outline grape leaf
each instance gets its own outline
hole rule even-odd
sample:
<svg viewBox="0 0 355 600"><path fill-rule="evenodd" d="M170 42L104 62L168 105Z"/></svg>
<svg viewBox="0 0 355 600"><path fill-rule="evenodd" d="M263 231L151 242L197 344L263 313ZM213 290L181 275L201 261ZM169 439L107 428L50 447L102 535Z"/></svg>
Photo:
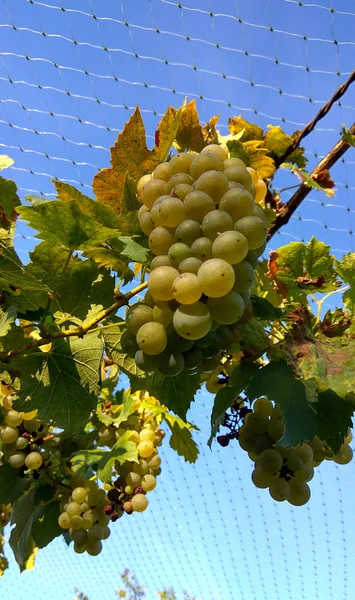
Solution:
<svg viewBox="0 0 355 600"><path fill-rule="evenodd" d="M136 365L135 360L123 351L121 347L120 340L124 330L123 326L124 324L121 320L121 322L102 330L101 335L105 345L105 351L109 357L119 366L120 370L128 376L136 376L141 377L145 374ZM136 388L140 390L145 388Z"/></svg>
<svg viewBox="0 0 355 600"><path fill-rule="evenodd" d="M292 173L296 174L299 180L306 186L319 191L323 191L328 197L334 197L335 193L334 186L335 186L334 182L330 179L329 171L326 170L312 175L305 170L286 162L282 164L282 168L290 169Z"/></svg>
<svg viewBox="0 0 355 600"><path fill-rule="evenodd" d="M43 548L49 544L52 540L61 535L63 531L57 522L61 512L59 506L61 505L56 501L51 501L43 507L42 513L38 520L35 521L32 528L32 535L35 543L38 548Z"/></svg>
<svg viewBox="0 0 355 600"><path fill-rule="evenodd" d="M158 372L147 374L143 377L130 376L132 393L139 390L147 390L153 396L158 398L160 402L166 406L185 421L187 412L194 398L196 392L200 386L200 379L199 375L190 375L187 377L183 374L173 377L166 377Z"/></svg>
<svg viewBox="0 0 355 600"><path fill-rule="evenodd" d="M312 405L316 411L318 423L317 430L317 434L320 439L326 442L331 449L337 454L347 434L348 427L352 427L352 422L351 418L355 408L355 402L340 397L332 390L328 389L318 394L318 402Z"/></svg>
<svg viewBox="0 0 355 600"><path fill-rule="evenodd" d="M7 168L11 167L14 163L14 160L8 156L6 155L0 155L0 171L6 168Z"/></svg>
<svg viewBox="0 0 355 600"><path fill-rule="evenodd" d="M269 151L265 146L263 141L259 140L253 140L251 141L247 141L243 143L244 150L248 153L249 159L249 166L255 170L260 178L265 179L269 178L273 176L275 171L275 164L273 160L269 155Z"/></svg>
<svg viewBox="0 0 355 600"><path fill-rule="evenodd" d="M179 456L183 456L186 462L195 463L198 457L199 451L198 447L193 439L190 426L180 419L173 416L166 412L164 416L168 424L172 434L170 441L170 447L177 452Z"/></svg>
<svg viewBox="0 0 355 600"><path fill-rule="evenodd" d="M33 539L31 535L31 530L34 524L42 514L44 509L44 505L36 505L35 498L36 488L32 487L29 491L14 502L12 514L11 523L15 525L10 534L9 543L13 551L16 560L20 567L21 572L26 569L26 564L33 552Z"/></svg>
<svg viewBox="0 0 355 600"><path fill-rule="evenodd" d="M12 504L21 497L24 493L26 489L27 485L27 479L19 477L18 470L13 468L8 464L4 464L0 466L0 504L6 505L10 503Z"/></svg>
<svg viewBox="0 0 355 600"><path fill-rule="evenodd" d="M142 236L142 232L140 228L138 217L138 210L141 205L137 200L135 184L129 174L127 174L124 181L123 192L120 209L120 230L121 234L131 236L135 235Z"/></svg>
<svg viewBox="0 0 355 600"><path fill-rule="evenodd" d="M242 142L257 140L262 140L263 136L263 129L256 125L245 120L240 116L236 116L228 118L228 124L229 132L233 135L243 132L241 139Z"/></svg>
<svg viewBox="0 0 355 600"><path fill-rule="evenodd" d="M4 337L9 332L18 312L18 304L12 304L5 310L0 309L0 337Z"/></svg>
<svg viewBox="0 0 355 600"><path fill-rule="evenodd" d="M115 171L113 168L103 168L95 175L92 184L95 195L98 201L113 208L117 211L119 211L121 205L123 192L124 180L124 175L120 172Z"/></svg>
<svg viewBox="0 0 355 600"><path fill-rule="evenodd" d="M85 195L74 187L66 183L54 180L53 180L57 193L58 200L62 202L67 202L74 201L79 207L82 213L89 216L98 223L108 228L116 229L120 229L120 220L116 210L109 205L100 202L92 199Z"/></svg>
<svg viewBox="0 0 355 600"><path fill-rule="evenodd" d="M248 388L248 395L251 400L264 396L275 402L279 405L283 415L283 420L285 427L285 431L280 443L284 445L293 447L303 442L312 440L317 431L318 424L317 417L313 408L313 404L307 401L305 386L301 380L295 378L291 368L285 361L275 361L260 369L253 375Z"/></svg>
<svg viewBox="0 0 355 600"><path fill-rule="evenodd" d="M193 100L186 104L182 113L181 122L175 137L175 141L174 146L180 151L188 150L193 151L200 152L206 145L196 106L196 101Z"/></svg>
<svg viewBox="0 0 355 600"><path fill-rule="evenodd" d="M218 115L211 117L202 128L202 133L204 140L206 144L217 144L219 143L218 132L216 128L216 126L219 120L219 115Z"/></svg>
<svg viewBox="0 0 355 600"><path fill-rule="evenodd" d="M250 162L249 155L244 148L243 144L240 141L236 140L229 140L226 144L228 148L231 157L242 159L246 166L250 166Z"/></svg>
<svg viewBox="0 0 355 600"><path fill-rule="evenodd" d="M350 289L345 291L342 297L343 302L353 315L355 315L355 252L350 252L346 255L344 255L340 261L336 261L335 264L338 275L344 282L350 285Z"/></svg>
<svg viewBox="0 0 355 600"><path fill-rule="evenodd" d="M5 229L9 229L11 225L16 219L18 215L15 209L21 204L19 197L17 193L17 186L13 181L5 179L2 177L0 177L0 226ZM1 169L1 161L0 163L0 171Z"/></svg>
<svg viewBox="0 0 355 600"><path fill-rule="evenodd" d="M21 373L21 385L15 405L18 409L27 411L38 409L39 418L47 422L52 420L55 425L73 433L81 431L83 426L89 418L91 412L96 406L96 400L99 389L99 372L102 356L102 344L98 333L87 333L83 339L78 338L58 339L53 341L51 350L47 353L34 350L13 359L9 366L9 370Z"/></svg>
<svg viewBox="0 0 355 600"><path fill-rule="evenodd" d="M247 323L238 325L237 324L235 335L235 341L239 347L238 349L244 349L254 354L258 354L262 351L264 351L270 346L270 340L262 324L257 319L253 319Z"/></svg>
<svg viewBox="0 0 355 600"><path fill-rule="evenodd" d="M233 370L227 386L218 391L215 397L214 403L211 415L211 434L207 444L211 447L214 438L217 434L224 419L225 413L233 403L240 393L244 391L248 386L251 378L258 368L258 367L255 363L247 361L241 361Z"/></svg>
<svg viewBox="0 0 355 600"><path fill-rule="evenodd" d="M159 163L165 161L173 143L181 124L182 116L185 110L185 106L178 109L169 106L158 126L156 133L155 147L153 151L155 160Z"/></svg>
<svg viewBox="0 0 355 600"><path fill-rule="evenodd" d="M279 320L283 317L284 312L281 308L275 307L268 299L257 296L251 296L251 301L253 308L253 312L254 316L264 321Z"/></svg>
<svg viewBox="0 0 355 600"><path fill-rule="evenodd" d="M269 151L270 156L274 159L283 156L293 142L295 137L297 136L297 132L291 136L287 135L280 126L276 126L268 125L268 129L265 134L264 141L265 146ZM288 162L296 164L298 167L302 168L306 166L307 160L304 155L305 149L300 147L299 147L287 157Z"/></svg>

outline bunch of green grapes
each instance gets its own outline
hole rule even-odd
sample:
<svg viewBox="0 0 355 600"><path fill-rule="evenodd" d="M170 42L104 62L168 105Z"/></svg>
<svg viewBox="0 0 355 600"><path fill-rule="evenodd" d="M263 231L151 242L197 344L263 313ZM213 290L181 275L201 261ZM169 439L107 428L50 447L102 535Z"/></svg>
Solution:
<svg viewBox="0 0 355 600"><path fill-rule="evenodd" d="M61 514L58 519L58 523L61 528L68 531L71 538L74 542L74 551L79 554L86 552L94 557L102 551L102 540L107 539L110 535L110 530L108 526L110 518L105 512L105 508L107 504L107 496L105 490L99 487L95 481L87 481L81 486L75 487L72 491L70 496L63 500L60 505Z"/></svg>
<svg viewBox="0 0 355 600"><path fill-rule="evenodd" d="M143 302L130 307L126 316L127 329L121 339L122 349L135 359L137 366L144 371L158 370L166 376L175 376L183 371L190 373L211 371L217 366L222 352L233 343L233 329L246 311L250 311L250 288L254 280L254 270L265 247L267 232L265 215L259 204L264 198L267 190L266 185L253 169L246 167L241 159L230 157L222 146L211 144L199 154L189 152L176 154L169 162L161 163L151 175L142 177L137 186L137 193L142 203L138 216L142 231L149 236L149 247L155 256L151 262L147 293Z"/></svg>
<svg viewBox="0 0 355 600"><path fill-rule="evenodd" d="M0 429L0 434L2 461L8 463L14 468L23 470L30 469L36 471L42 467L45 454L42 448L43 441L48 432L48 427L37 418L37 410L25 413L16 411L12 408L13 398L11 395L5 395L2 400L2 405L4 410L3 419Z"/></svg>
<svg viewBox="0 0 355 600"><path fill-rule="evenodd" d="M346 464L351 461L353 453L349 444L352 438L350 432L336 456L317 436L311 441L293 448L284 447L278 444L284 433L284 428L281 411L278 406L273 404L269 399L263 397L256 400L250 412L244 416L244 423L239 430L238 441L242 449L248 452L250 459L256 464L252 474L252 480L257 488L268 488L271 496L275 501L286 501L295 506L301 506L307 503L311 495L311 491L308 484L314 476L314 468L320 465L324 459L333 460L339 464Z"/></svg>

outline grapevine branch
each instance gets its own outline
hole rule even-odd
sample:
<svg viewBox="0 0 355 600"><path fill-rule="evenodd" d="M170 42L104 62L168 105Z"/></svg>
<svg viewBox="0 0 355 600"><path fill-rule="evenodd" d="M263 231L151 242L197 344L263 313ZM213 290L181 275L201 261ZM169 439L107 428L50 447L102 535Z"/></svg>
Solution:
<svg viewBox="0 0 355 600"><path fill-rule="evenodd" d="M293 195L290 200L279 208L278 215L275 222L268 232L268 240L270 240L277 231L288 222L293 214L297 209L305 198L310 192L312 188L304 184L301 184L297 191ZM326 155L317 165L310 175L313 177L323 171L330 169L348 149L350 146L347 142L341 139ZM349 133L354 136L355 133L355 123L349 128Z"/></svg>
<svg viewBox="0 0 355 600"><path fill-rule="evenodd" d="M147 287L147 282L144 282L127 293L118 295L116 301L108 307L99 312L96 316L85 324L69 329L64 329L47 335L42 337L38 340L36 340L25 346L8 351L4 353L0 353L0 361L7 361L15 356L22 354L39 347L47 344L59 338L71 337L76 336L81 338L93 328L111 314L115 312L120 308L129 304L129 301Z"/></svg>
<svg viewBox="0 0 355 600"><path fill-rule="evenodd" d="M355 69L346 81L338 88L330 99L319 111L313 120L309 122L306 126L295 139L282 156L275 159L276 169L298 148L303 138L310 134L321 119L325 117L332 107L334 103L340 99L346 92L349 87L355 80Z"/></svg>

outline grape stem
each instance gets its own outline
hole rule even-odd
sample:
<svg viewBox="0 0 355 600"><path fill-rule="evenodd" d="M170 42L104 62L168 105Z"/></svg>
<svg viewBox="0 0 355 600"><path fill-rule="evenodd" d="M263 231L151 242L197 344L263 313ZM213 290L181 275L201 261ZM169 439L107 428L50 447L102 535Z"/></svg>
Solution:
<svg viewBox="0 0 355 600"><path fill-rule="evenodd" d="M129 304L129 301L135 296L144 290L147 286L147 282L145 282L125 294L117 294L115 302L105 309L99 312L93 319L82 325L69 329L65 329L43 336L40 340L35 340L31 343L16 349L0 353L0 361L7 361L13 357L24 353L47 344L58 338L72 337L76 336L81 338L107 317L122 307Z"/></svg>

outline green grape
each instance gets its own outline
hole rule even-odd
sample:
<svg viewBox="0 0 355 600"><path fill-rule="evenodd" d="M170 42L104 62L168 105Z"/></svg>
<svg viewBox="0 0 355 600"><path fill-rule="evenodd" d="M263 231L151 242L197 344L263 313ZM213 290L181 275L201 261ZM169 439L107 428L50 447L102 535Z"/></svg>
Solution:
<svg viewBox="0 0 355 600"><path fill-rule="evenodd" d="M230 325L238 321L243 314L245 307L244 302L240 294L232 290L222 297L215 298L211 296L208 300L207 305L210 311L212 317L215 321L224 325Z"/></svg>
<svg viewBox="0 0 355 600"><path fill-rule="evenodd" d="M138 211L138 219L140 219L141 215L147 212L149 212L149 210L147 206L143 205L141 205Z"/></svg>
<svg viewBox="0 0 355 600"><path fill-rule="evenodd" d="M211 197L207 194L201 191L193 191L185 197L184 202L186 213L186 218L201 222L206 214L211 211L215 209L215 204Z"/></svg>
<svg viewBox="0 0 355 600"><path fill-rule="evenodd" d="M170 247L168 254L172 264L174 267L178 267L182 261L186 259L191 257L191 251L189 246L185 243L177 242Z"/></svg>
<svg viewBox="0 0 355 600"><path fill-rule="evenodd" d="M300 481L307 482L311 480L313 478L314 474L314 470L311 463L306 463L301 466L301 468L294 473L295 480Z"/></svg>
<svg viewBox="0 0 355 600"><path fill-rule="evenodd" d="M255 216L246 216L236 221L234 225L235 230L240 232L246 237L248 241L249 249L252 250L259 248L263 244L265 243L267 235L267 229L266 225L263 220Z"/></svg>
<svg viewBox="0 0 355 600"><path fill-rule="evenodd" d="M151 220L150 212L144 212L139 218L139 224L142 231L148 236L150 235L154 228L154 225Z"/></svg>
<svg viewBox="0 0 355 600"><path fill-rule="evenodd" d="M110 443L114 438L114 430L111 426L105 427L107 426L102 426L99 428L98 435L98 444L102 446L104 446Z"/></svg>
<svg viewBox="0 0 355 600"><path fill-rule="evenodd" d="M257 455L258 455L264 450L272 448L273 444L273 442L267 433L265 434L260 435L255 439L254 446L254 450Z"/></svg>
<svg viewBox="0 0 355 600"><path fill-rule="evenodd" d="M311 495L311 491L309 487L306 482L294 480L291 480L289 483L290 493L287 499L289 503L295 506L302 506L306 504L309 500Z"/></svg>
<svg viewBox="0 0 355 600"><path fill-rule="evenodd" d="M229 214L234 222L241 218L253 215L254 205L253 198L250 193L243 188L236 187L228 190L221 199L219 207L221 211L222 209Z"/></svg>
<svg viewBox="0 0 355 600"><path fill-rule="evenodd" d="M280 453L273 449L266 449L261 452L257 462L257 466L267 473L278 473L283 465L283 459ZM248 423L249 427L249 425L249 418Z"/></svg>
<svg viewBox="0 0 355 600"><path fill-rule="evenodd" d="M175 243L175 239L173 235L169 230L163 227L159 226L154 228L149 236L149 246L153 254L157 255L168 254L168 251L171 245Z"/></svg>
<svg viewBox="0 0 355 600"><path fill-rule="evenodd" d="M284 426L281 420L270 420L268 426L268 434L270 437L274 442L280 440L283 435L284 431Z"/></svg>
<svg viewBox="0 0 355 600"><path fill-rule="evenodd" d="M147 466L151 469L156 470L159 468L160 468L161 463L161 459L159 455L157 454L156 454L148 461Z"/></svg>
<svg viewBox="0 0 355 600"><path fill-rule="evenodd" d="M66 507L66 511L70 517L72 517L76 515L80 515L81 513L81 507L79 503L74 501L70 502L69 502Z"/></svg>
<svg viewBox="0 0 355 600"><path fill-rule="evenodd" d="M148 492L154 490L156 486L156 478L153 476L155 475L147 474L142 477L141 486L144 491Z"/></svg>
<svg viewBox="0 0 355 600"><path fill-rule="evenodd" d="M240 293L246 291L253 285L255 278L254 271L250 263L244 260L239 263L234 265L233 266L235 277L235 282L233 288L236 291Z"/></svg>
<svg viewBox="0 0 355 600"><path fill-rule="evenodd" d="M158 165L155 169L152 175L153 179L159 179L164 181L167 182L171 176L169 166L170 168L170 166L169 162L163 162Z"/></svg>
<svg viewBox="0 0 355 600"><path fill-rule="evenodd" d="M200 261L204 261L212 258L212 240L207 237L200 237L195 240L191 246L191 251L194 257L200 260Z"/></svg>
<svg viewBox="0 0 355 600"><path fill-rule="evenodd" d="M144 296L143 302L153 308L155 306L155 302L150 292L148 291L147 290ZM172 266L170 265L158 265L161 266Z"/></svg>
<svg viewBox="0 0 355 600"><path fill-rule="evenodd" d="M193 256L182 261L179 265L178 269L180 273L192 273L196 275L199 269L199 268L202 264L202 260L199 259Z"/></svg>
<svg viewBox="0 0 355 600"><path fill-rule="evenodd" d="M226 168L225 167L224 174L228 180L237 182L242 184L245 189L249 190L252 184L252 180L250 175L245 166L239 165L233 165Z"/></svg>
<svg viewBox="0 0 355 600"><path fill-rule="evenodd" d="M215 331L209 331L206 335L199 339L195 341L195 346L199 348L206 348L215 342L216 335Z"/></svg>
<svg viewBox="0 0 355 600"><path fill-rule="evenodd" d="M131 487L135 488L141 484L141 476L133 471L132 471L127 475L126 480L127 485L131 486Z"/></svg>
<svg viewBox="0 0 355 600"><path fill-rule="evenodd" d="M171 344L171 349L175 351L182 352L186 352L191 349L194 345L194 341L185 339L179 336L176 337L178 338L174 340Z"/></svg>
<svg viewBox="0 0 355 600"><path fill-rule="evenodd" d="M189 245L187 246L191 246L195 240L199 238L203 235L201 226L199 222L191 219L186 219L179 224L175 231L175 241Z"/></svg>
<svg viewBox="0 0 355 600"><path fill-rule="evenodd" d="M255 187L256 188L256 192L255 201L257 203L261 202L265 197L267 192L267 186L263 179L258 179L258 181Z"/></svg>
<svg viewBox="0 0 355 600"><path fill-rule="evenodd" d="M185 365L185 369L192 370L199 367L202 363L203 359L203 354L201 349L195 346L190 350L184 353Z"/></svg>
<svg viewBox="0 0 355 600"><path fill-rule="evenodd" d="M169 302L158 301L160 302L156 305L155 305L152 311L153 315L153 321L160 323L166 327L173 321L174 310L170 306Z"/></svg>
<svg viewBox="0 0 355 600"><path fill-rule="evenodd" d="M246 165L245 164L242 159L236 158L238 157L232 157L225 160L224 161L224 169L226 169L230 167L231 166L241 166L245 168Z"/></svg>
<svg viewBox="0 0 355 600"><path fill-rule="evenodd" d="M41 425L41 423L38 419L34 418L35 419L24 420L24 421L23 425L27 432L34 432L38 430L38 429Z"/></svg>
<svg viewBox="0 0 355 600"><path fill-rule="evenodd" d="M216 258L212 258L204 262L201 266L197 274L197 277L203 293L207 296L215 298L224 296L232 289L235 282L235 274L232 266L224 260Z"/></svg>
<svg viewBox="0 0 355 600"><path fill-rule="evenodd" d="M74 547L74 552L78 554L81 554L85 552L87 548L86 545L79 546L78 544L74 543L73 549Z"/></svg>
<svg viewBox="0 0 355 600"><path fill-rule="evenodd" d="M160 266L172 266L171 260L170 259L168 255L158 255L160 256L155 256L152 260L150 266L151 271Z"/></svg>
<svg viewBox="0 0 355 600"><path fill-rule="evenodd" d="M26 455L22 452L18 452L13 454L9 457L9 464L14 468L21 468L25 463L25 459Z"/></svg>
<svg viewBox="0 0 355 600"><path fill-rule="evenodd" d="M303 463L301 459L298 455L293 452L287 457L286 462L287 468L294 473L296 473L303 465Z"/></svg>
<svg viewBox="0 0 355 600"><path fill-rule="evenodd" d="M253 168L249 167L247 167L247 171L248 171L250 175L252 180L252 183L255 187L257 183L259 178L257 173Z"/></svg>
<svg viewBox="0 0 355 600"><path fill-rule="evenodd" d="M168 194L169 193L171 192L175 186L182 184L186 184L190 185L194 182L192 178L189 174L180 172L173 175L166 184L166 189Z"/></svg>
<svg viewBox="0 0 355 600"><path fill-rule="evenodd" d="M252 183L248 191L249 191L249 192L252 196L254 201L255 201L256 195L256 188L254 184Z"/></svg>
<svg viewBox="0 0 355 600"><path fill-rule="evenodd" d="M62 512L64 513L61 513L58 519L58 523L61 528L64 529L69 529L70 527L70 517L67 512Z"/></svg>
<svg viewBox="0 0 355 600"><path fill-rule="evenodd" d="M138 331L137 334L137 343L140 349L144 352L149 355L155 355L159 354L164 351L167 345L167 339L166 330L164 326L160 323L154 322L144 324Z"/></svg>
<svg viewBox="0 0 355 600"><path fill-rule="evenodd" d="M259 218L264 221L265 225L267 222L266 215L264 209L263 211L262 207L256 204L255 203L253 211L253 215Z"/></svg>
<svg viewBox="0 0 355 600"><path fill-rule="evenodd" d="M202 294L199 282L196 275L192 273L183 273L176 278L173 283L172 290L173 296L179 303L184 304L192 304L198 301Z"/></svg>
<svg viewBox="0 0 355 600"><path fill-rule="evenodd" d="M258 257L260 257L264 252L266 248L266 242L258 248L255 249L255 251Z"/></svg>
<svg viewBox="0 0 355 600"><path fill-rule="evenodd" d="M252 480L255 486L260 489L264 489L268 488L275 479L273 474L267 473L263 471L260 467L256 467L253 471L251 475Z"/></svg>
<svg viewBox="0 0 355 600"><path fill-rule="evenodd" d="M152 207L150 217L155 225L162 226L170 228L174 228L185 219L186 213L184 203L178 198L169 196L157 205L156 204Z"/></svg>
<svg viewBox="0 0 355 600"><path fill-rule="evenodd" d="M136 340L136 336L131 332L128 329L123 332L120 341L122 351L128 355L128 356L133 357L135 353L138 349L138 346Z"/></svg>
<svg viewBox="0 0 355 600"><path fill-rule="evenodd" d="M137 189L136 187L137 194L137 196L141 202L142 200L142 191L144 186L152 179L152 175L150 174L146 174L141 177L137 183Z"/></svg>
<svg viewBox="0 0 355 600"><path fill-rule="evenodd" d="M186 173L190 174L190 169L192 162L197 154L186 152L181 152L172 157L169 163L167 163L169 166L169 173L170 177L178 173Z"/></svg>
<svg viewBox="0 0 355 600"><path fill-rule="evenodd" d="M216 330L215 341L216 347L220 350L224 351L228 349L234 341L234 337L233 333L230 328L227 327L223 325L223 326L219 327L217 331Z"/></svg>
<svg viewBox="0 0 355 600"><path fill-rule="evenodd" d="M105 540L109 538L111 534L111 531L108 526L104 526L103 529L103 538L101 539Z"/></svg>
<svg viewBox="0 0 355 600"><path fill-rule="evenodd" d="M88 536L87 532L83 529L79 529L77 530L73 530L70 534L73 540L76 544L80 546L84 546L87 542L88 540Z"/></svg>
<svg viewBox="0 0 355 600"><path fill-rule="evenodd" d="M225 212L221 210L215 210L208 213L204 218L202 222L202 228L204 236L211 239L212 241L216 239L218 235L224 232L229 230L233 230L233 222L231 217Z"/></svg>
<svg viewBox="0 0 355 600"><path fill-rule="evenodd" d="M156 301L160 300L165 301L173 299L172 288L173 282L179 274L179 273L175 268L166 266L161 266L163 267L158 267L151 272L148 279L148 289L152 296Z"/></svg>
<svg viewBox="0 0 355 600"><path fill-rule="evenodd" d="M313 459L313 451L312 447L308 444L307 443L303 443L295 448L295 453L302 459L303 463L310 463Z"/></svg>
<svg viewBox="0 0 355 600"><path fill-rule="evenodd" d="M187 339L196 340L204 336L210 329L212 323L212 319L209 311L206 305L200 302L197 302L193 304L180 306L175 312L173 322L175 328L180 336Z"/></svg>
<svg viewBox="0 0 355 600"><path fill-rule="evenodd" d="M224 168L223 162L217 154L211 152L207 153L208 152L200 154L195 155L192 161L190 169L190 174L192 178L196 181L201 175L207 171L213 170L222 172Z"/></svg>
<svg viewBox="0 0 355 600"><path fill-rule="evenodd" d="M15 410L12 409L7 412L5 417L5 421L7 425L14 428L22 424L23 419L20 413Z"/></svg>
<svg viewBox="0 0 355 600"><path fill-rule="evenodd" d="M102 542L100 541L93 540L89 540L86 546L86 550L88 554L92 556L96 556L100 554L102 550Z"/></svg>
<svg viewBox="0 0 355 600"><path fill-rule="evenodd" d="M152 179L146 183L143 188L141 194L142 201L144 205L145 205L150 209L153 205L156 199L163 195L167 193L167 184L165 181L157 179Z"/></svg>
<svg viewBox="0 0 355 600"><path fill-rule="evenodd" d="M137 512L141 512L145 511L148 505L148 500L144 494L137 494L132 498L131 502L133 511Z"/></svg>
<svg viewBox="0 0 355 600"><path fill-rule="evenodd" d="M136 364L139 369L145 372L150 372L154 371L157 367L157 361L156 356L149 355L145 353L141 350L138 350L135 355L134 359Z"/></svg>
<svg viewBox="0 0 355 600"><path fill-rule="evenodd" d="M254 449L255 436L254 436L250 433L247 431L240 431L239 434L238 442L240 446L244 451L248 452L252 452Z"/></svg>
<svg viewBox="0 0 355 600"><path fill-rule="evenodd" d="M250 302L250 293L247 289L246 291L239 292L242 297L245 305L247 309L247 307Z"/></svg>
<svg viewBox="0 0 355 600"><path fill-rule="evenodd" d="M82 487L78 487L74 489L71 495L72 497L73 502L81 504L84 502L85 502L87 493L86 489Z"/></svg>
<svg viewBox="0 0 355 600"><path fill-rule="evenodd" d="M151 307L142 303L138 303L133 306L129 308L126 314L126 325L129 331L136 335L140 327L144 324L149 322L153 320L153 311Z"/></svg>
<svg viewBox="0 0 355 600"><path fill-rule="evenodd" d="M138 443L137 447L138 455L143 458L147 458L151 456L153 454L154 450L154 443L149 440L144 440Z"/></svg>
<svg viewBox="0 0 355 600"><path fill-rule="evenodd" d="M334 457L333 459L337 464L344 465L350 463L353 457L353 451L351 447L347 444L343 443L338 452Z"/></svg>
<svg viewBox="0 0 355 600"><path fill-rule="evenodd" d="M290 486L288 482L283 479L276 479L270 484L269 491L271 496L274 500L279 502L283 501L288 500L291 494Z"/></svg>
<svg viewBox="0 0 355 600"><path fill-rule="evenodd" d="M93 511L91 510L89 510L84 513L83 512L82 523L82 528L85 529L89 529L93 526L94 518Z"/></svg>
<svg viewBox="0 0 355 600"><path fill-rule="evenodd" d="M21 436L16 440L15 444L15 448L18 450L22 450L26 448L29 444L29 440L26 438Z"/></svg>
<svg viewBox="0 0 355 600"><path fill-rule="evenodd" d="M183 371L185 364L184 358L182 352L172 351L167 351L161 354L159 360L158 368L161 373L166 376L175 376L179 374Z"/></svg>
<svg viewBox="0 0 355 600"><path fill-rule="evenodd" d="M179 198L180 200L184 200L189 193L194 192L194 188L193 186L186 183L180 183L175 186L171 191L171 196ZM185 209L186 211L186 207L185 205ZM186 217L189 218L191 217Z"/></svg>
<svg viewBox="0 0 355 600"><path fill-rule="evenodd" d="M0 438L4 444L11 444L15 442L19 436L19 429L8 426L5 426L0 429Z"/></svg>
<svg viewBox="0 0 355 600"><path fill-rule="evenodd" d="M258 265L258 256L255 250L249 250L245 258L246 261L249 262L253 269L256 269Z"/></svg>
<svg viewBox="0 0 355 600"><path fill-rule="evenodd" d="M254 402L253 407L254 412L258 412L266 416L266 417L270 417L272 413L273 408L273 404L272 403L269 399L265 397L261 397Z"/></svg>
<svg viewBox="0 0 355 600"><path fill-rule="evenodd" d="M254 435L260 435L266 433L268 428L268 419L265 415L261 413L253 412L248 416L247 423L248 430Z"/></svg>
<svg viewBox="0 0 355 600"><path fill-rule="evenodd" d="M42 465L43 463L43 459L42 455L38 452L30 452L26 457L25 461L25 465L30 469L35 470L39 469Z"/></svg>
<svg viewBox="0 0 355 600"><path fill-rule="evenodd" d="M228 157L226 150L224 150L222 146L218 144L209 144L201 150L201 154L208 153L213 152L211 153L217 154L222 161L226 160Z"/></svg>
<svg viewBox="0 0 355 600"><path fill-rule="evenodd" d="M225 231L219 235L214 241L212 247L212 251L213 257L222 259L233 265L242 261L245 257L248 251L248 243L246 238L240 233L236 231Z"/></svg>
<svg viewBox="0 0 355 600"><path fill-rule="evenodd" d="M139 475L142 476L148 472L149 466L148 466L153 459L154 457L159 455L155 455L149 462L149 463L145 460L141 458L138 463L134 463L133 466L133 471Z"/></svg>
<svg viewBox="0 0 355 600"><path fill-rule="evenodd" d="M223 196L229 189L229 182L225 175L218 170L210 170L200 175L200 176L195 183L195 189L198 191L204 192L211 197L215 204L218 204Z"/></svg>

